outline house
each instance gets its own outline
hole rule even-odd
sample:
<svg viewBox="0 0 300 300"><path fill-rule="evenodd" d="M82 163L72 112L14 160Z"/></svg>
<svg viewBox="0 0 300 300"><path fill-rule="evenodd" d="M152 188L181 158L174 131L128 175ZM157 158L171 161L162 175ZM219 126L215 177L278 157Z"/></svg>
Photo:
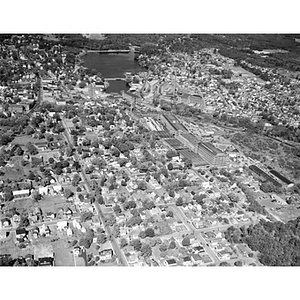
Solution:
<svg viewBox="0 0 300 300"><path fill-rule="evenodd" d="M18 104L11 104L8 109L11 113L12 112L23 113L24 111L24 107L22 105Z"/></svg>
<svg viewBox="0 0 300 300"><path fill-rule="evenodd" d="M198 245L194 247L193 248L193 252L196 254L205 252L204 248L202 246Z"/></svg>
<svg viewBox="0 0 300 300"><path fill-rule="evenodd" d="M80 230L81 229L81 225L75 218L72 223L74 228Z"/></svg>
<svg viewBox="0 0 300 300"><path fill-rule="evenodd" d="M20 243L24 242L27 238L27 232L25 228L17 228L16 231L16 238L19 243Z"/></svg>
<svg viewBox="0 0 300 300"><path fill-rule="evenodd" d="M13 191L13 195L15 199L23 198L25 197L29 197L30 193L30 190L28 189L24 190L19 190Z"/></svg>
<svg viewBox="0 0 300 300"><path fill-rule="evenodd" d="M245 244L238 244L237 247L239 251L240 251L242 255L246 255L250 252L251 252Z"/></svg>
<svg viewBox="0 0 300 300"><path fill-rule="evenodd" d="M54 192L59 193L63 192L62 191L62 186L60 185L54 185L56 186L52 186Z"/></svg>
<svg viewBox="0 0 300 300"><path fill-rule="evenodd" d="M132 253L134 254L130 254L127 256L125 256L128 263L131 265L138 263L139 259L138 261L138 257L137 253Z"/></svg>
<svg viewBox="0 0 300 300"><path fill-rule="evenodd" d="M219 252L218 253L217 255L219 256L220 260L229 260L230 258L230 254L224 250L223 250Z"/></svg>
<svg viewBox="0 0 300 300"><path fill-rule="evenodd" d="M57 229L60 231L66 230L68 226L68 222L66 221L61 221L57 222Z"/></svg>
<svg viewBox="0 0 300 300"><path fill-rule="evenodd" d="M52 212L47 212L46 215L46 219L49 221L53 220L54 218L55 220L56 214Z"/></svg>
<svg viewBox="0 0 300 300"><path fill-rule="evenodd" d="M207 255L203 255L202 258L202 260L205 264L213 262L212 261L212 259Z"/></svg>
<svg viewBox="0 0 300 300"><path fill-rule="evenodd" d="M41 158L33 156L32 156L30 160L31 160L31 164L33 168L34 167L41 166L43 163L43 157L39 157Z"/></svg>
<svg viewBox="0 0 300 300"><path fill-rule="evenodd" d="M82 248L78 246L74 247L73 251L72 251L74 255L75 256L79 256L82 252Z"/></svg>
<svg viewBox="0 0 300 300"><path fill-rule="evenodd" d="M112 259L113 255L113 250L111 249L107 249L103 250L99 252L100 260L101 261L107 261Z"/></svg>
<svg viewBox="0 0 300 300"><path fill-rule="evenodd" d="M191 254L191 261L195 264L200 264L202 261L202 259L200 255L195 253L196 254Z"/></svg>
<svg viewBox="0 0 300 300"><path fill-rule="evenodd" d="M7 238L6 237L6 232L1 231L0 234L0 240Z"/></svg>
<svg viewBox="0 0 300 300"><path fill-rule="evenodd" d="M39 266L54 266L54 258L50 257L41 257L43 258L39 258L38 261Z"/></svg>
<svg viewBox="0 0 300 300"><path fill-rule="evenodd" d="M35 142L34 144L39 151L43 151L47 149L48 149L48 141L37 141L39 142Z"/></svg>
<svg viewBox="0 0 300 300"><path fill-rule="evenodd" d="M67 229L67 236L72 236L73 232L71 228L69 226Z"/></svg>
<svg viewBox="0 0 300 300"><path fill-rule="evenodd" d="M39 187L38 191L40 195L48 195L49 190L48 187Z"/></svg>
<svg viewBox="0 0 300 300"><path fill-rule="evenodd" d="M193 263L190 256L187 256L183 258L183 265L186 266L191 266Z"/></svg>
<svg viewBox="0 0 300 300"><path fill-rule="evenodd" d="M50 244L37 244L39 245L34 245L34 259L39 262L39 266L54 266L54 255L53 246Z"/></svg>
<svg viewBox="0 0 300 300"><path fill-rule="evenodd" d="M124 247L123 250L124 254L128 254L126 253L130 254L134 254L135 252L134 247L129 245L128 245Z"/></svg>
<svg viewBox="0 0 300 300"><path fill-rule="evenodd" d="M169 259L168 259L164 261L164 265L167 266L176 266L177 265L177 261L173 258Z"/></svg>

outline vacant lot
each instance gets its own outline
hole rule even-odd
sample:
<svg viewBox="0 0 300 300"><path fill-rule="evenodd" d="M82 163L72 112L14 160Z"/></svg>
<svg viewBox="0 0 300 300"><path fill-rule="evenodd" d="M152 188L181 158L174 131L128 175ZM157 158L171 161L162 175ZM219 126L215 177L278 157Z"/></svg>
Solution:
<svg viewBox="0 0 300 300"><path fill-rule="evenodd" d="M33 143L38 142L43 142L47 140L45 139L41 139L41 140L30 137L32 136L26 135L22 135L15 137L15 139L10 143L14 144L18 144L22 146L24 146L29 142Z"/></svg>
<svg viewBox="0 0 300 300"><path fill-rule="evenodd" d="M73 266L75 265L74 261L74 257L71 251L72 249L72 247L69 248L69 247L68 243L64 240L60 239L59 241L55 242L54 246L55 258L55 265L58 266ZM79 259L82 260L84 266L84 262L83 259ZM77 264L77 259L76 262Z"/></svg>
<svg viewBox="0 0 300 300"><path fill-rule="evenodd" d="M39 205L35 204L31 197L27 198L24 198L13 201L7 202L6 205L6 209L10 209L15 208L21 213L24 211L32 210L35 207Z"/></svg>
<svg viewBox="0 0 300 300"><path fill-rule="evenodd" d="M67 202L65 197L58 195L54 196L50 195L45 195L42 200L38 202L39 205L43 211L44 212L53 212L57 211L57 209L61 207L65 207L70 206L71 203Z"/></svg>
<svg viewBox="0 0 300 300"><path fill-rule="evenodd" d="M285 223L291 220L293 220L300 216L300 209L298 209L291 207L288 207L277 210L273 210L272 213L273 214L281 219Z"/></svg>

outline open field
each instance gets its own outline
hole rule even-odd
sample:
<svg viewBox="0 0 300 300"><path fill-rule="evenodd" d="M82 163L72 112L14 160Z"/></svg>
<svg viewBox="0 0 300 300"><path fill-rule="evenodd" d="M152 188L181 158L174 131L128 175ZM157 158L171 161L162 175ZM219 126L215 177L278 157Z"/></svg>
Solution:
<svg viewBox="0 0 300 300"><path fill-rule="evenodd" d="M27 143L32 142L30 143L40 142L48 141L45 139L41 139L41 140L33 138L29 135L20 135L16 137L15 137L13 141L12 140L11 144L18 144L22 146L25 146Z"/></svg>
<svg viewBox="0 0 300 300"><path fill-rule="evenodd" d="M272 213L273 214L281 219L285 223L291 220L293 220L299 217L300 217L300 209L297 209L293 207L285 207L278 210L273 210Z"/></svg>

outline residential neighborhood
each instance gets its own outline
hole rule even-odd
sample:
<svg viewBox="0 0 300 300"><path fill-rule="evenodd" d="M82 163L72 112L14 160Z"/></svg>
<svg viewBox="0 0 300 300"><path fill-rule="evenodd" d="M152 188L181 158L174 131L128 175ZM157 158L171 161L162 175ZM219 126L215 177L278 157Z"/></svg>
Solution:
<svg viewBox="0 0 300 300"><path fill-rule="evenodd" d="M14 266L110 266L147 267L224 266L300 265L296 253L283 261L280 253L276 259L266 249L266 244L280 240L280 231L292 227L295 237L300 216L299 113L299 71L283 73L281 69L262 67L224 56L219 48L205 48L191 52L166 50L162 55L148 53L142 46L130 46L143 70L118 80L104 76L99 70L86 68L83 61L90 51L71 46L72 38L30 34L22 35L1 36L0 103L0 253L1 265ZM118 81L126 82L126 88L118 92L107 92Z"/></svg>

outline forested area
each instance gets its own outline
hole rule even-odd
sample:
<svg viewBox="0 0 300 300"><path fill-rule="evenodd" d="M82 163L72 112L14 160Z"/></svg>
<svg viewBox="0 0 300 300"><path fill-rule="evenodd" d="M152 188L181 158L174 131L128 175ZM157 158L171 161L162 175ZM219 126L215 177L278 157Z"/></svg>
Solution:
<svg viewBox="0 0 300 300"><path fill-rule="evenodd" d="M267 266L300 266L300 218L298 217L297 219L290 221L285 224L280 222L269 222L262 220L256 225L251 225L247 228L243 227L239 228L229 227L225 233L225 236L228 241L234 243L245 243L254 251L259 251L258 258L261 263Z"/></svg>

